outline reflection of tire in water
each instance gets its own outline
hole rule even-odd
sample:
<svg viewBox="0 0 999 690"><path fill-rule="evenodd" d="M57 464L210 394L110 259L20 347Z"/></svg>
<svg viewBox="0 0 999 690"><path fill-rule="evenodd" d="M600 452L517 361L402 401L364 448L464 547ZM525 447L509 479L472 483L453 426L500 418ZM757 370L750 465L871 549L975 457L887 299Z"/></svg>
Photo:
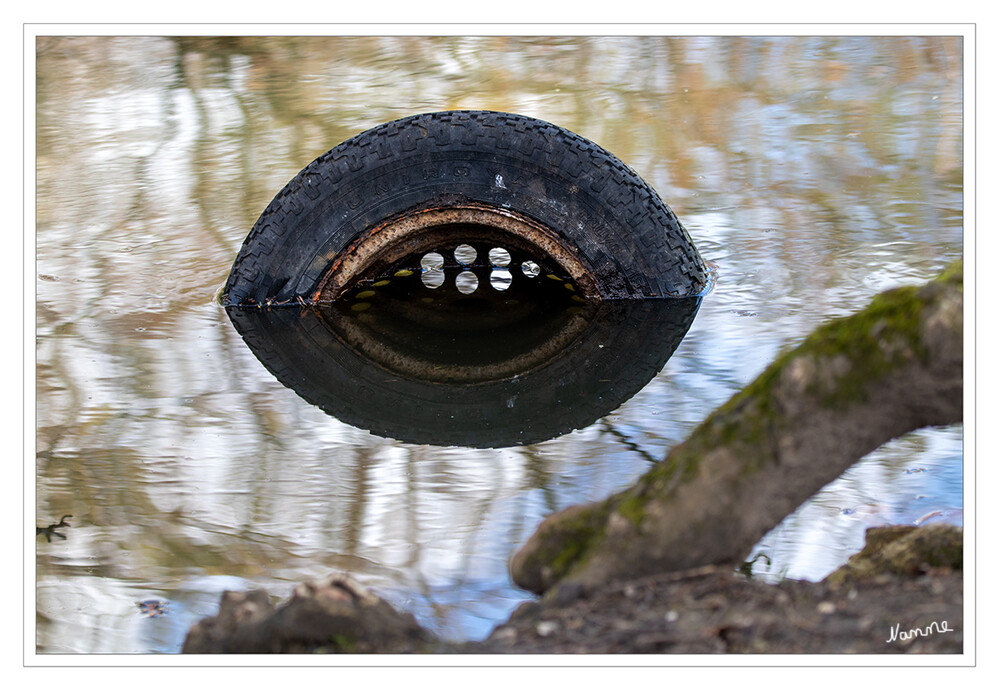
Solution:
<svg viewBox="0 0 999 690"><path fill-rule="evenodd" d="M265 309L227 308L228 315L252 351L282 384L339 420L383 436L414 443L482 447L502 447L540 442L588 425L617 408L644 387L663 366L685 335L699 306L700 298L589 303L560 300L517 301L510 309L496 309L494 302L437 298L429 304L413 298L398 299L389 291L357 289L334 307ZM404 279L419 282L418 273Z"/></svg>
<svg viewBox="0 0 999 690"><path fill-rule="evenodd" d="M222 296L226 306L332 302L358 281L398 270L415 270L424 257L464 244L484 250L501 249L512 256L508 264L488 277L474 271L459 276L458 288L471 292L484 286L484 278L500 290L506 281L536 271L570 278L584 298L595 299L682 297L702 295L708 281L705 266L680 222L652 188L617 158L590 141L549 123L518 115L481 111L453 111L418 115L383 124L349 139L315 160L286 185L260 216L238 253Z"/></svg>
<svg viewBox="0 0 999 690"><path fill-rule="evenodd" d="M338 419L380 435L418 443L488 447L538 442L589 425L630 398L660 370L687 331L707 285L707 270L683 227L653 189L610 153L565 129L532 118L496 112L456 111L411 116L364 131L315 160L286 185L260 216L237 255L222 296L229 315L250 348L279 381Z"/></svg>

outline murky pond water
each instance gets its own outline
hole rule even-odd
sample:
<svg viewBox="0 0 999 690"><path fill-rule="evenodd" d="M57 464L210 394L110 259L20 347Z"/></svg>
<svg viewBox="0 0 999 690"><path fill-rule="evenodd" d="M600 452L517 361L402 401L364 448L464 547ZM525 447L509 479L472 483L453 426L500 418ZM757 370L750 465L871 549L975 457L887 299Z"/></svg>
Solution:
<svg viewBox="0 0 999 690"><path fill-rule="evenodd" d="M51 38L37 40L37 525L71 514L64 539L37 540L37 651L44 653L177 652L190 624L215 611L222 590L261 587L283 598L297 582L345 570L449 639L482 638L527 595L510 584L506 561L546 514L572 504L601 498L631 483L710 412L823 320L859 309L879 290L928 279L963 252L962 47L960 38L405 38ZM553 122L601 144L637 170L671 205L718 276L682 341L632 397L597 410L587 387L555 407L587 410L577 431L494 448L446 445L433 438L387 439L356 419L338 420L286 387L251 350L216 299L236 252L260 211L291 177L326 149L371 126L414 113L460 107L518 112ZM860 546L865 527L886 522L963 521L961 425L909 434L865 458L760 541L755 571L761 577L821 578ZM399 407L388 389L366 400L367 409L394 420ZM165 599L165 614L152 616L137 601ZM650 353L662 344L651 336L634 351Z"/></svg>

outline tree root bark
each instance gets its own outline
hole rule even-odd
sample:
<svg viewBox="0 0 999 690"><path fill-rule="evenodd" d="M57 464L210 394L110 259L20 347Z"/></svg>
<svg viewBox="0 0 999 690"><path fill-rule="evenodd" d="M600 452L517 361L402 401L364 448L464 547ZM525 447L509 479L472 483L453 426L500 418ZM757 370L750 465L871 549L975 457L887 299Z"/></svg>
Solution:
<svg viewBox="0 0 999 690"><path fill-rule="evenodd" d="M576 506L549 516L511 561L512 578L521 587L541 594L557 584L588 586L664 572L739 562L765 533L826 484L840 476L854 462L891 439L921 427L956 423L963 418L963 266L959 260L926 286L900 288L879 294L862 312L823 324L798 346L775 361L758 378L708 417L688 438L630 488L598 503Z"/></svg>

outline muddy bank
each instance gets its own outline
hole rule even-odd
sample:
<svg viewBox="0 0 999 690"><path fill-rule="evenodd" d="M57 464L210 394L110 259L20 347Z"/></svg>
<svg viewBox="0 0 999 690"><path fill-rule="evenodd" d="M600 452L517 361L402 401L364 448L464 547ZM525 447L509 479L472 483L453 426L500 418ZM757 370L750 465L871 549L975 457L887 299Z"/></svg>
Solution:
<svg viewBox="0 0 999 690"><path fill-rule="evenodd" d="M947 524L922 528L896 527L870 530L864 551L820 583L787 580L775 585L751 581L726 568L711 566L591 587L568 585L537 601L524 604L484 642L465 645L460 651L474 653L566 654L712 654L721 653L804 654L963 653L963 587L961 530Z"/></svg>
<svg viewBox="0 0 999 690"><path fill-rule="evenodd" d="M193 626L184 644L183 653L608 654L692 654L743 653L782 654L907 653L958 654L963 652L963 563L962 530L943 524L870 529L865 549L821 583L786 581L773 585L749 580L728 568L712 566L595 586L565 585L532 602L523 604L483 642L445 644L418 624L348 578L334 576L322 582L301 584L288 602L274 608L265 592L224 594L219 614Z"/></svg>
<svg viewBox="0 0 999 690"><path fill-rule="evenodd" d="M958 653L963 652L962 581L961 574L939 574L913 578L885 575L843 590L824 583L789 581L774 585L752 582L713 567L687 574L668 574L596 588L572 604L539 603L524 605L484 642L466 645L458 651L473 653L560 654L706 654L729 653L805 654ZM929 634L914 636L908 631L916 629Z"/></svg>

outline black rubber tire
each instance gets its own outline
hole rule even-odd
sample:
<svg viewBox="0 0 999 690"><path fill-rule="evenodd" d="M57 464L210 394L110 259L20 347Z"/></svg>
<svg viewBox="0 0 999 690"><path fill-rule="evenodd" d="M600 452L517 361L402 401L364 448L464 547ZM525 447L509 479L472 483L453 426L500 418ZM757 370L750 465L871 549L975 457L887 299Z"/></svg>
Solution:
<svg viewBox="0 0 999 690"><path fill-rule="evenodd" d="M663 367L683 339L699 309L700 299L606 301L597 307L585 329L566 347L560 349L546 362L514 376L471 384L411 378L390 370L349 346L319 309L263 309L227 308L227 314L251 351L279 382L338 420L380 436L416 444L474 447L508 447L538 443L584 427L612 412L646 386Z"/></svg>
<svg viewBox="0 0 999 690"><path fill-rule="evenodd" d="M471 202L512 210L557 232L578 259L592 272L601 299L697 296L704 293L709 275L686 230L657 193L624 163L594 143L553 124L520 115L486 111L449 111L416 115L384 124L352 137L316 159L287 184L262 213L237 255L221 299L226 306L309 300L334 259L369 229L398 214L435 204Z"/></svg>

